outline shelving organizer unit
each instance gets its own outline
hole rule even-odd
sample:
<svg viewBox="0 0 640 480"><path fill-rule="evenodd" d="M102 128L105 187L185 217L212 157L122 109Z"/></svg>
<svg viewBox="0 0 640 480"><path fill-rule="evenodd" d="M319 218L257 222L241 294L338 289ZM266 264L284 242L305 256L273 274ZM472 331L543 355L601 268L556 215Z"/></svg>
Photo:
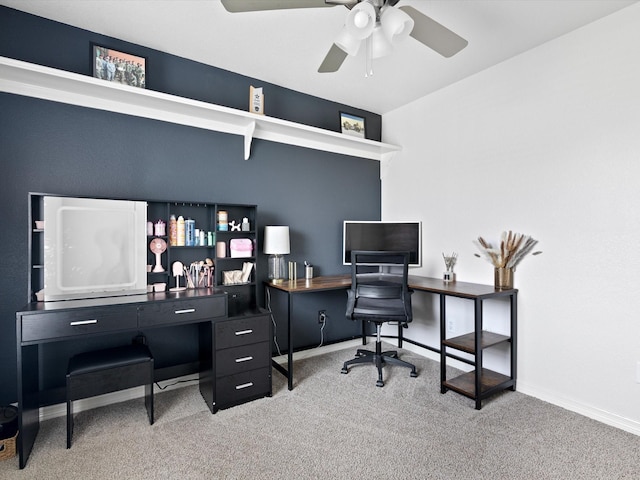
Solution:
<svg viewBox="0 0 640 480"><path fill-rule="evenodd" d="M482 400L504 389L516 390L517 355L517 289L506 289L502 290L489 286L458 282L452 282L447 289L440 294L441 370L441 394L451 390L475 400L475 409L480 410L482 406ZM466 334L450 338L446 337L446 296L452 296L469 299L474 302L474 330ZM510 301L510 332L507 336L484 330L483 319L483 301L494 298L508 297ZM483 351L494 346L505 343L510 343L510 375L505 375L483 367ZM452 378L447 378L446 364L449 357L473 366L474 370ZM464 352L473 356L473 360L462 357L455 352Z"/></svg>
<svg viewBox="0 0 640 480"><path fill-rule="evenodd" d="M244 160L250 159L252 138L260 139L386 162L402 149L395 145L344 135L338 132L327 130L186 98L109 82L91 77L33 64L0 56L0 91L80 106L131 115L232 134L241 135L244 139Z"/></svg>
<svg viewBox="0 0 640 480"><path fill-rule="evenodd" d="M161 238L167 242L167 250L160 256L164 272L147 272L147 282L150 286L156 283L167 283L167 289L177 286L176 281L172 274L172 263L178 260L188 268L191 263L211 259L215 266L213 284L208 286L223 288L229 299L229 316L256 307L257 250L258 238L257 205L229 204L213 204L182 202L156 202L147 202L147 219L153 223L161 220L166 223L166 236L147 235L147 246L155 238ZM169 217L173 215L195 220L195 227L213 233L213 244L189 246L171 246L169 239ZM36 301L35 293L44 287L44 229L31 228L31 234L29 238L30 265L28 302ZM254 263L248 283L224 285L223 272L231 270L241 270L245 262ZM217 229L217 216L219 211L226 211L229 221L234 221L239 224L246 217L249 222L249 231L221 231ZM232 258L230 254L230 243L233 238L248 238L253 245L251 257ZM33 227L35 221L43 219L43 199L46 194L32 193L30 197L30 215L29 222ZM153 267L155 263L155 255L147 248L147 263ZM217 242L225 242L224 256L218 256ZM186 286L186 279L182 276L181 286Z"/></svg>
<svg viewBox="0 0 640 480"><path fill-rule="evenodd" d="M229 297L229 316L256 306L256 281L258 230L257 222L257 205L227 204L211 204L180 202L149 202L147 219L154 223L159 219L167 223L166 235L162 237L167 242L167 249L161 257L165 272L160 273L148 272L148 283L167 283L168 289L177 286L172 271L173 262L180 261L187 269L191 263L211 259L215 265L213 286L224 288ZM190 246L171 246L169 239L169 220L171 215L195 221L195 228L212 233L213 240L212 244ZM248 283L224 285L223 271L241 270L246 261L254 264ZM233 238L248 238L253 244L252 256L243 258L232 258L230 254L230 243ZM218 230L217 217L219 211L226 211L229 220L240 224L243 218L248 218L250 230L246 231L225 231ZM224 256L218 256L217 242L224 242ZM153 265L156 257L149 250L147 263ZM155 236L148 236L148 245ZM186 280L183 276L181 286L185 286Z"/></svg>

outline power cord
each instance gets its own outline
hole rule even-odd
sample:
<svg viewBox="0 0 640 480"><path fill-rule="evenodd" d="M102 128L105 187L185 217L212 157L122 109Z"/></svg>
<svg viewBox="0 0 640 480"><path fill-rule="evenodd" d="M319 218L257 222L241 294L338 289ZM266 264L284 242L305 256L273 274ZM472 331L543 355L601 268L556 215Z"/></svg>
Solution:
<svg viewBox="0 0 640 480"><path fill-rule="evenodd" d="M326 316L324 322L322 322L320 329L320 344L315 348L319 348L323 346L324 340L324 329L326 325Z"/></svg>
<svg viewBox="0 0 640 480"><path fill-rule="evenodd" d="M269 312L271 320L273 324L273 338L274 344L278 353L278 357L282 355L277 339L277 326L271 307L271 300L270 289L268 288L266 289L267 303L267 309Z"/></svg>
<svg viewBox="0 0 640 480"><path fill-rule="evenodd" d="M164 387L159 384L158 382L154 382L156 386L159 390L164 390L167 388L180 383L185 383L190 382L197 381L197 379L190 379L188 380L179 380L169 384L165 385Z"/></svg>

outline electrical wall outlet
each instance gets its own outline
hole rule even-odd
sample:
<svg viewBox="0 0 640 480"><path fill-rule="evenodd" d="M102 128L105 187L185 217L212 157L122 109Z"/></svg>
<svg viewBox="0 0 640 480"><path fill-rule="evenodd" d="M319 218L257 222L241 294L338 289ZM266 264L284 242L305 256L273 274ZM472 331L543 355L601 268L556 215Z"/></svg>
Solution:
<svg viewBox="0 0 640 480"><path fill-rule="evenodd" d="M453 320L449 319L448 321L447 319L447 331L450 332L454 332L455 330L455 325Z"/></svg>
<svg viewBox="0 0 640 480"><path fill-rule="evenodd" d="M326 311L324 310L319 310L318 313L318 323L320 324L324 324L326 320L327 316Z"/></svg>

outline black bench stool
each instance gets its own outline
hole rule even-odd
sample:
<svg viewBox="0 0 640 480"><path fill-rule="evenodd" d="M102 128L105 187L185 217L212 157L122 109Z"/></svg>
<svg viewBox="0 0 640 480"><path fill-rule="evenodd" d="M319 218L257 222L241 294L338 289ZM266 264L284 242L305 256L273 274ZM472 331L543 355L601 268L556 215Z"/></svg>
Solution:
<svg viewBox="0 0 640 480"><path fill-rule="evenodd" d="M71 447L73 431L73 401L126 389L138 386L145 385L145 402L150 424L154 423L153 389L154 377L154 362L151 353L146 345L138 344L130 345L83 353L73 356L69 361L66 379L67 413L67 448Z"/></svg>

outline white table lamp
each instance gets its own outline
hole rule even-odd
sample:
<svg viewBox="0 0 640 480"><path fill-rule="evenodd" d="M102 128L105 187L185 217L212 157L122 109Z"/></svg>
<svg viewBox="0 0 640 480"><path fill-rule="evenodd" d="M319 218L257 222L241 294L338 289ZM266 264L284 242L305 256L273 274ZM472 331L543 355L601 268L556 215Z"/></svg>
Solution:
<svg viewBox="0 0 640 480"><path fill-rule="evenodd" d="M266 226L264 232L264 253L269 255L268 266L268 278L273 283L279 283L286 277L286 267L283 255L290 253L289 226Z"/></svg>

